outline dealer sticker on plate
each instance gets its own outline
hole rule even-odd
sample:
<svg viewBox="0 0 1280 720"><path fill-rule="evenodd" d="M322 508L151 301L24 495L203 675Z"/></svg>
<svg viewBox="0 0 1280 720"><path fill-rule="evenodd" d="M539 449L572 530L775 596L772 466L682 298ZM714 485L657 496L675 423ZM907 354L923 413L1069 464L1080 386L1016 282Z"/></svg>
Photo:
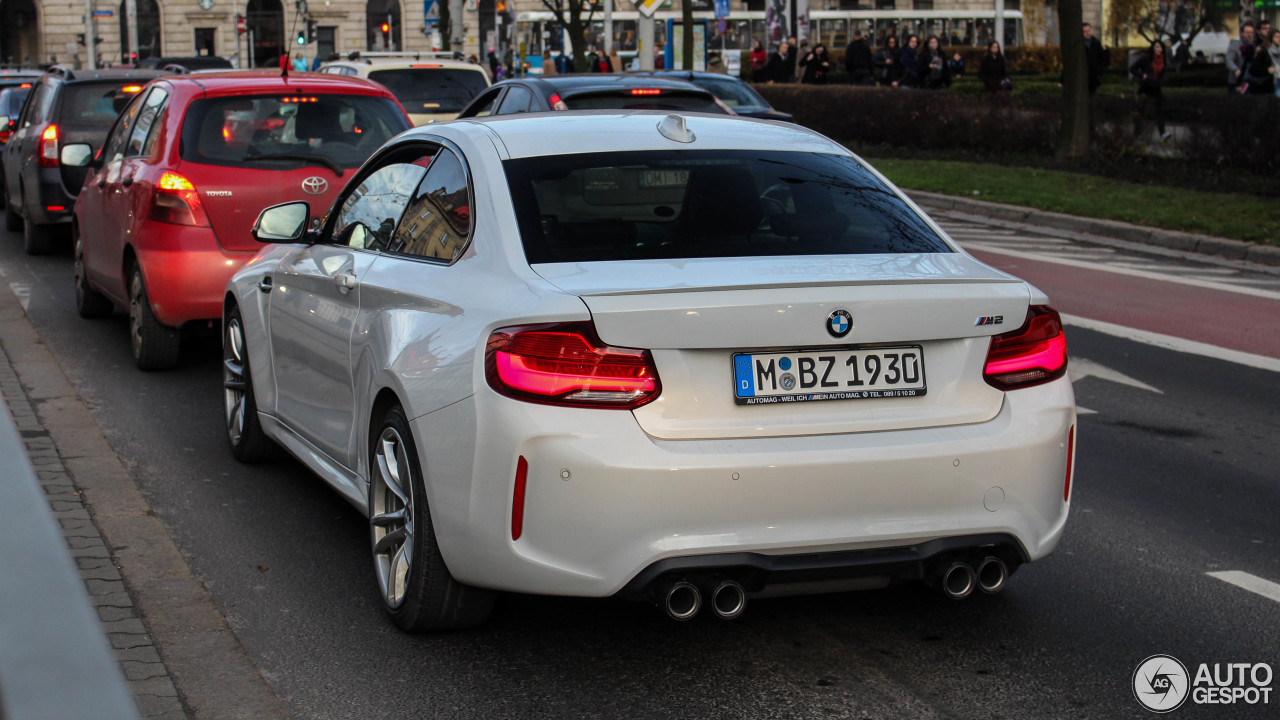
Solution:
<svg viewBox="0 0 1280 720"><path fill-rule="evenodd" d="M887 347L756 354L739 353L733 356L736 404L760 404L850 399L909 397L923 396L926 392L923 352L920 346Z"/></svg>

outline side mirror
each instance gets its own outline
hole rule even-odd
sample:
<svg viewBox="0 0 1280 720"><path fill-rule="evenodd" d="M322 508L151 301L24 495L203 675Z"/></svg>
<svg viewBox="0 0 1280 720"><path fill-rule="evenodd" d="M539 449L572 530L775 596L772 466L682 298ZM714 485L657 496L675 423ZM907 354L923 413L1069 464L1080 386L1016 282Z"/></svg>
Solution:
<svg viewBox="0 0 1280 720"><path fill-rule="evenodd" d="M79 143L65 145L61 148L60 161L62 165L73 167L87 167L90 163L93 157L93 150L89 144Z"/></svg>
<svg viewBox="0 0 1280 720"><path fill-rule="evenodd" d="M269 207L261 212L252 229L252 235L258 241L264 243L291 243L300 241L306 233L310 211L308 202L296 201Z"/></svg>

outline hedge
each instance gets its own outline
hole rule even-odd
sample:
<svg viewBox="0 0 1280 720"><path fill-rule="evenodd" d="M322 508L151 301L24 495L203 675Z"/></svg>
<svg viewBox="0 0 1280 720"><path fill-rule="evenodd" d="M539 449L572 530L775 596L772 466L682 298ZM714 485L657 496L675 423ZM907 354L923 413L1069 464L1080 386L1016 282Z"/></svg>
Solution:
<svg viewBox="0 0 1280 720"><path fill-rule="evenodd" d="M994 97L949 91L900 90L842 85L759 85L753 86L777 109L794 114L797 122L836 140L860 146L878 145L926 150L962 151L979 155L1033 154L1052 155L1060 128L1061 92L1020 95L1015 78L1015 92ZM1280 170L1280 99L1268 96L1226 97L1225 89L1220 99L1202 94L1165 100L1165 120L1171 126L1178 125L1179 132L1165 143L1154 142L1153 118L1141 116L1142 103L1132 97L1095 97L1091 102L1094 151L1115 159L1153 153L1219 168L1237 168L1265 175Z"/></svg>

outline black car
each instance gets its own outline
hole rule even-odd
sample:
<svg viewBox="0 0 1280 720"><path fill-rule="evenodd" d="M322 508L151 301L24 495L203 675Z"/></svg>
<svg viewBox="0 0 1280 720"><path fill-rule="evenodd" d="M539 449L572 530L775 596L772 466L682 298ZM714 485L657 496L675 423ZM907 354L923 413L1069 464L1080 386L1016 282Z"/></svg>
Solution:
<svg viewBox="0 0 1280 720"><path fill-rule="evenodd" d="M461 118L529 112L606 109L651 109L722 114L733 114L713 94L695 85L680 80L627 74L570 74L512 79L497 83L476 97L457 117Z"/></svg>
<svg viewBox="0 0 1280 720"><path fill-rule="evenodd" d="M166 69L178 72L191 72L203 70L219 70L234 69L232 63L226 59L218 56L202 56L147 57L138 62L137 67L141 69Z"/></svg>
<svg viewBox="0 0 1280 720"><path fill-rule="evenodd" d="M46 254L54 250L53 226L71 224L74 202L88 172L85 167L65 162L60 150L66 146L88 144L93 152L98 150L119 113L150 79L168 73L152 70L92 70L76 71L56 65L35 82L3 151L5 222L6 230L24 230L24 247L28 254Z"/></svg>
<svg viewBox="0 0 1280 720"><path fill-rule="evenodd" d="M791 114L776 110L757 92L748 84L732 76L708 72L700 72L680 70L656 70L631 73L633 75L679 79L692 83L710 92L737 114L748 117L793 122L794 118Z"/></svg>

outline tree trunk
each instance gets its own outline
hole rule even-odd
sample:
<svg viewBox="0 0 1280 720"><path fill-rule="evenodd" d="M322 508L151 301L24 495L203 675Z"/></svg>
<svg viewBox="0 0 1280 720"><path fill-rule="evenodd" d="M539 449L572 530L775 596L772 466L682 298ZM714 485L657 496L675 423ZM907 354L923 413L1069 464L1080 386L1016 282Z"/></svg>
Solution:
<svg viewBox="0 0 1280 720"><path fill-rule="evenodd" d="M693 6L692 0L681 0L682 12L682 43L683 57L682 70L694 70L694 29Z"/></svg>
<svg viewBox="0 0 1280 720"><path fill-rule="evenodd" d="M440 29L441 41L440 49L443 51L448 51L452 50L452 40L451 9L450 4L453 0L437 0L438 6L438 21L436 26Z"/></svg>
<svg viewBox="0 0 1280 720"><path fill-rule="evenodd" d="M1058 7L1064 69L1063 78L1062 126L1057 148L1057 155L1061 158L1084 158L1088 152L1091 133L1088 88L1088 71L1083 42L1082 0L1060 0Z"/></svg>
<svg viewBox="0 0 1280 720"><path fill-rule="evenodd" d="M571 46L575 72L579 73L590 72L586 60L586 47L585 28L581 16L582 3L569 2L569 21L567 25Z"/></svg>

